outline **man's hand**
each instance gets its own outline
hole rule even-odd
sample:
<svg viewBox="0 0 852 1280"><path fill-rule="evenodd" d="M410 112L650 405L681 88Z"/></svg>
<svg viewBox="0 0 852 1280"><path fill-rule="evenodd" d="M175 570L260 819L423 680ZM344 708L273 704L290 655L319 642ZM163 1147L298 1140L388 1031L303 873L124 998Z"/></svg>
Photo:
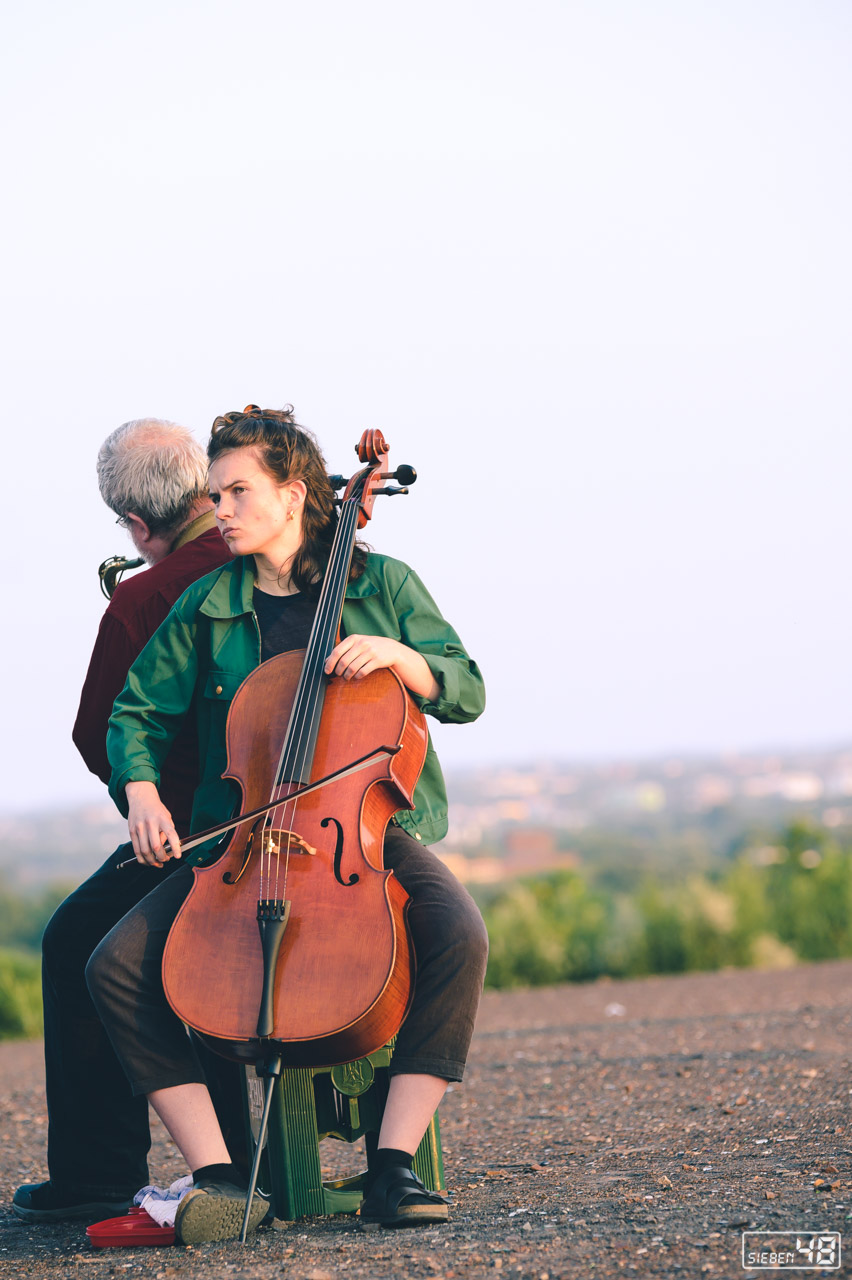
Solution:
<svg viewBox="0 0 852 1280"><path fill-rule="evenodd" d="M130 781L125 788L128 801L128 828L134 852L139 863L153 867L160 867L172 857L181 858L180 838L174 828L171 814L162 802L155 784L149 781ZM168 850L164 847L167 842L169 846Z"/></svg>

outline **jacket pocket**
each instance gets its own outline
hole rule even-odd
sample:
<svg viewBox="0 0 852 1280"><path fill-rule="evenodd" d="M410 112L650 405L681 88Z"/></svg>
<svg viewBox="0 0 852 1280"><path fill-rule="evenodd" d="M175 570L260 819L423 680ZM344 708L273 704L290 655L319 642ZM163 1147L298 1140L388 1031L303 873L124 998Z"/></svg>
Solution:
<svg viewBox="0 0 852 1280"><path fill-rule="evenodd" d="M203 696L217 702L230 703L239 687L243 683L244 676L238 673L214 669L208 673L203 691Z"/></svg>

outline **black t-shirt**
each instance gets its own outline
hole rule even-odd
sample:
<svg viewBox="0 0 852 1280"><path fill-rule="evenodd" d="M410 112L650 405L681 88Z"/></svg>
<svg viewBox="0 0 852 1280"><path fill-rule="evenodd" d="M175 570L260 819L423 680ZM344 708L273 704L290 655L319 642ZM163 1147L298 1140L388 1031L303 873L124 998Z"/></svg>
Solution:
<svg viewBox="0 0 852 1280"><path fill-rule="evenodd" d="M316 612L316 601L310 600L300 593L284 596L272 595L254 587L253 602L261 636L261 662L284 652L306 648Z"/></svg>

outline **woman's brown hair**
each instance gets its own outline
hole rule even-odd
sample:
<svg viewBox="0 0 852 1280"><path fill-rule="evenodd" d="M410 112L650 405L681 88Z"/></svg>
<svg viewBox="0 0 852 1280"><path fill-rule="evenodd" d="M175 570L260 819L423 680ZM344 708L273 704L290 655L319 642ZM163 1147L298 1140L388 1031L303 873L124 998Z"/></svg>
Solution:
<svg viewBox="0 0 852 1280"><path fill-rule="evenodd" d="M328 480L326 463L314 434L295 422L293 406L289 404L280 410L262 410L253 404L240 412L234 411L218 417L213 424L207 453L210 464L225 452L245 448L256 448L262 468L280 485L298 478L304 482L307 490L302 513L302 544L289 569L291 581L298 590L310 596L316 596L327 566L338 519L334 492ZM350 578L360 577L366 558L366 547L355 545Z"/></svg>

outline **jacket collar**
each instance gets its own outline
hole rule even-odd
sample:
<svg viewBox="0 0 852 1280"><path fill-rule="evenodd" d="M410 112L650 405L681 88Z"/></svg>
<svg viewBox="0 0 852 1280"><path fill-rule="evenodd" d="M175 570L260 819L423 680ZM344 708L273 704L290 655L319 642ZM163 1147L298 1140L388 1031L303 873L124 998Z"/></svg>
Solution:
<svg viewBox="0 0 852 1280"><path fill-rule="evenodd" d="M213 618L225 619L253 613L253 591L255 583L255 566L252 556L237 557L232 563L224 565L200 606L200 613Z"/></svg>
<svg viewBox="0 0 852 1280"><path fill-rule="evenodd" d="M215 515L212 509L201 514L184 527L175 542L172 551L176 551L196 538L207 532L215 527Z"/></svg>
<svg viewBox="0 0 852 1280"><path fill-rule="evenodd" d="M253 594L256 578L253 556L243 556L224 566L200 607L200 612L210 617L225 619L253 613ZM364 573L355 581L348 583L345 595L347 599L362 599L377 593L378 588L370 573L369 563Z"/></svg>

